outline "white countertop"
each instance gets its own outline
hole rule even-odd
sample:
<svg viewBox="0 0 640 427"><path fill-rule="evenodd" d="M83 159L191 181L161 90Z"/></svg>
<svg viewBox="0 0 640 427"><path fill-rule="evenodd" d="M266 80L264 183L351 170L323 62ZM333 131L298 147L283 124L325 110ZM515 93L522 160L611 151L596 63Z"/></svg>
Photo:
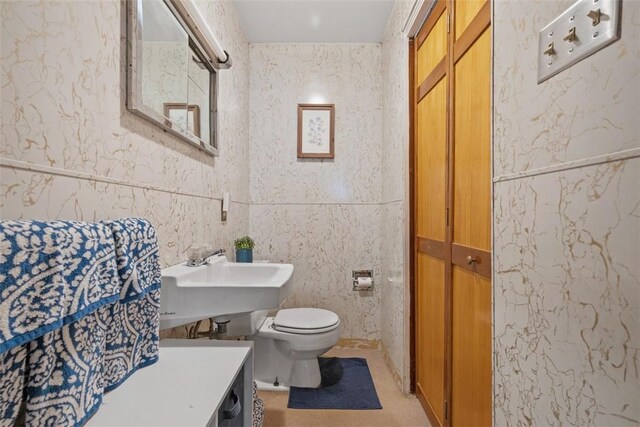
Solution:
<svg viewBox="0 0 640 427"><path fill-rule="evenodd" d="M100 410L85 424L90 427L109 426L205 426L213 417L232 383L251 351L252 342L195 340L167 340L161 342L159 360L156 364L140 369L116 389L105 395Z"/></svg>

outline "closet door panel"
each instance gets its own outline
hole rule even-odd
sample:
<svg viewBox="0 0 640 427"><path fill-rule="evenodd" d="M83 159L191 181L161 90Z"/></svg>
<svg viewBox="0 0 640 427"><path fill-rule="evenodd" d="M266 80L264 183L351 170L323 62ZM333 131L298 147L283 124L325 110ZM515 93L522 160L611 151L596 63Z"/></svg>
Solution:
<svg viewBox="0 0 640 427"><path fill-rule="evenodd" d="M436 85L422 100L417 107L417 136L415 149L417 161L415 173L416 233L418 237L441 241L445 241L446 227L445 184L446 172L446 77L439 81Z"/></svg>
<svg viewBox="0 0 640 427"><path fill-rule="evenodd" d="M416 81L419 86L434 69L445 57L447 48L447 22L446 13L441 13L435 24L421 45L418 49L417 54Z"/></svg>
<svg viewBox="0 0 640 427"><path fill-rule="evenodd" d="M447 236L447 148L448 140L447 97L450 82L447 73L447 16L445 2L440 0L435 7L433 16L429 18L421 30L415 53L415 102L413 151L414 155L413 188L414 207L415 289L416 393L434 427L446 425L445 412L447 340L445 309L446 305L446 276L445 247Z"/></svg>
<svg viewBox="0 0 640 427"><path fill-rule="evenodd" d="M453 59L452 82L452 172L452 217L451 332L451 426L492 426L492 357L491 334L492 322L491 299L491 142L491 33L487 2L455 1L456 34L462 36L452 45L456 54Z"/></svg>
<svg viewBox="0 0 640 427"><path fill-rule="evenodd" d="M444 425L445 361L445 271L444 250L446 234L446 202L445 198L446 178L446 106L447 80L445 76L429 91L419 103L416 110L417 135L415 149L416 162L415 169L415 221L417 270L416 275L416 392L422 404L429 415L434 426Z"/></svg>
<svg viewBox="0 0 640 427"><path fill-rule="evenodd" d="M455 303L452 322L453 343L452 348L452 420L454 426L491 426L492 414L492 359L491 332L492 328L491 295L491 283L489 279L459 267L453 267L453 299Z"/></svg>
<svg viewBox="0 0 640 427"><path fill-rule="evenodd" d="M491 195L490 106L491 96L490 69L490 31L486 29L483 33L455 65L455 92L454 171L453 243L488 251L491 247Z"/></svg>
<svg viewBox="0 0 640 427"><path fill-rule="evenodd" d="M421 403L429 409L437 419L436 422L443 426L444 384L445 344L444 321L444 261L420 252L417 257L417 277L419 285L416 291L417 306L416 321L419 326L418 331L416 361L416 391Z"/></svg>
<svg viewBox="0 0 640 427"><path fill-rule="evenodd" d="M455 31L455 40L459 39L460 37L469 26L484 4L487 3L487 0L463 0L461 1L456 1L456 8L455 12L456 16Z"/></svg>

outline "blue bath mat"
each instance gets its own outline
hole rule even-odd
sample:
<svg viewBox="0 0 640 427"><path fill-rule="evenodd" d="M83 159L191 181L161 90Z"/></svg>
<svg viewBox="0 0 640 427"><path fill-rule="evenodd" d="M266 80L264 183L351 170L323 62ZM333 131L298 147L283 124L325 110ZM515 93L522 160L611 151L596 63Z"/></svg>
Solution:
<svg viewBox="0 0 640 427"><path fill-rule="evenodd" d="M308 388L290 387L289 394L288 408L299 409L345 409L349 410L382 409L368 366L366 359L362 358L319 358L320 368L322 379L322 385L318 388Z"/></svg>

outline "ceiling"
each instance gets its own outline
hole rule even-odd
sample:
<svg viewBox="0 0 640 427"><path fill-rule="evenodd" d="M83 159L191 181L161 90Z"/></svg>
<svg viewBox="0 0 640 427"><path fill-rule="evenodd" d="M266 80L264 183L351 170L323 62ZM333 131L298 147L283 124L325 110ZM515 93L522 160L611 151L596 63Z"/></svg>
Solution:
<svg viewBox="0 0 640 427"><path fill-rule="evenodd" d="M250 43L378 43L382 41L394 0L232 0L234 6L237 11L246 36Z"/></svg>

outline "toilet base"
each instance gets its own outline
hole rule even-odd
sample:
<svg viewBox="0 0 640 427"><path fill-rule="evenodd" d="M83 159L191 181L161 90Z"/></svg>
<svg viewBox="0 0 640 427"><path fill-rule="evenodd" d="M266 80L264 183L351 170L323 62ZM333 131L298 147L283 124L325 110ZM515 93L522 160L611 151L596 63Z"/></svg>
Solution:
<svg viewBox="0 0 640 427"><path fill-rule="evenodd" d="M290 388L288 385L280 384L278 386L274 386L272 383L263 381L258 379L254 380L257 386L258 390L265 391L271 391L288 392Z"/></svg>
<svg viewBox="0 0 640 427"><path fill-rule="evenodd" d="M272 391L289 391L291 384L295 387L316 388L320 386L321 382L321 377L318 362L316 358L315 363L311 360L306 360L295 362L292 365L289 378L283 377L282 378L278 377L278 385L274 385L275 381L266 381L259 379L257 375L255 375L255 381L259 390ZM273 375L265 375L269 377ZM286 381L284 383L280 381Z"/></svg>
<svg viewBox="0 0 640 427"><path fill-rule="evenodd" d="M297 387L316 388L320 386L321 382L321 376L317 357L313 359L301 360L294 361L291 370L289 384Z"/></svg>
<svg viewBox="0 0 640 427"><path fill-rule="evenodd" d="M254 378L266 384L271 384L268 389L276 389L280 386L292 386L304 388L318 388L321 383L321 377L318 357L330 350L338 341L340 336L339 319L332 329L327 327L316 333L292 333L278 330L273 326L274 318L269 316L252 335L246 337L254 343Z"/></svg>
<svg viewBox="0 0 640 427"><path fill-rule="evenodd" d="M247 338L254 342L254 378L270 386L262 388L265 389L276 389L281 385L287 387L292 386L310 388L316 388L320 386L321 378L317 355L310 358L293 360L285 356L278 347L275 340L255 335ZM323 349L322 354L329 349ZM274 385L277 381L278 386Z"/></svg>

